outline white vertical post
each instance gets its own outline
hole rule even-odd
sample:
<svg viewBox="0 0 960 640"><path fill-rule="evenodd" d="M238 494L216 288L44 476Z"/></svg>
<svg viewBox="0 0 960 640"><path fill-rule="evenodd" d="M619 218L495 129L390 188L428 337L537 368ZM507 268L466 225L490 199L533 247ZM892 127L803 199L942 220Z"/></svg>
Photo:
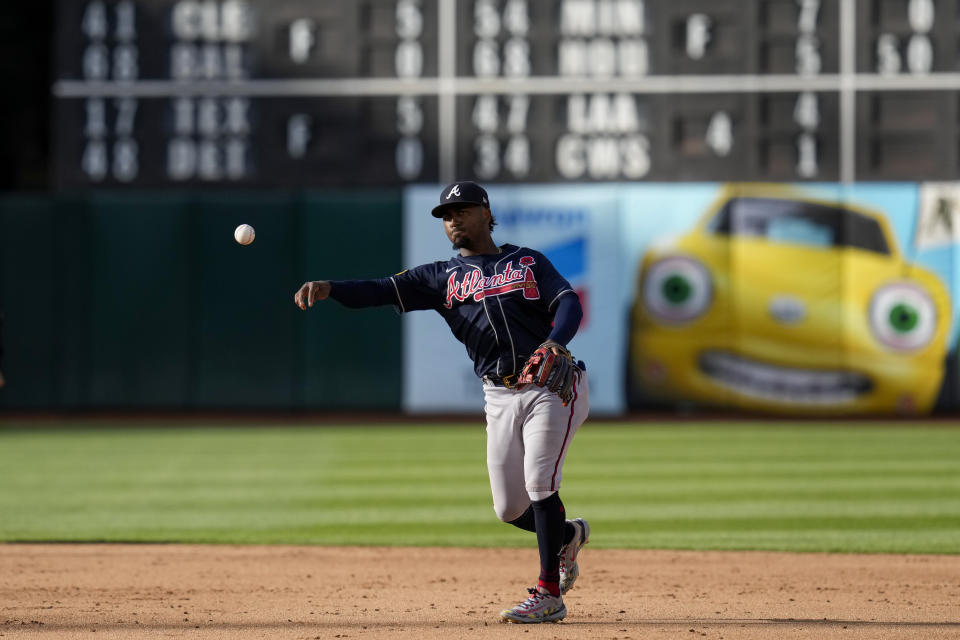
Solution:
<svg viewBox="0 0 960 640"><path fill-rule="evenodd" d="M840 178L842 183L847 184L854 182L856 175L856 11L856 0L840 0L839 32L840 60L839 78L840 82L840 123Z"/></svg>
<svg viewBox="0 0 960 640"><path fill-rule="evenodd" d="M456 165L456 77L456 5L458 0L438 0L438 142L439 176L442 183L450 183L459 178L455 175Z"/></svg>

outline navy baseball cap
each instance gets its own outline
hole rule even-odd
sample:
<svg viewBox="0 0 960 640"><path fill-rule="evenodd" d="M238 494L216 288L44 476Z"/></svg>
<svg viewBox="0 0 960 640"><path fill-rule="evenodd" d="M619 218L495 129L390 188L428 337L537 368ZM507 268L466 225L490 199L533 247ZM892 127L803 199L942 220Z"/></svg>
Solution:
<svg viewBox="0 0 960 640"><path fill-rule="evenodd" d="M471 181L464 181L448 184L441 193L440 200L440 204L433 208L432 215L437 218L441 218L444 214L444 210L452 206L461 205L480 205L489 208L489 201L487 193L483 187L476 183Z"/></svg>

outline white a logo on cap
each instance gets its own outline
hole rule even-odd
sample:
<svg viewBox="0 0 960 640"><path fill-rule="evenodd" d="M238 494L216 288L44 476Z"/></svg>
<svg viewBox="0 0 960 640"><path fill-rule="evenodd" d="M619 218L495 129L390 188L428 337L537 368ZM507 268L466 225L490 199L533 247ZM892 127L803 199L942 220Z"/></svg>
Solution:
<svg viewBox="0 0 960 640"><path fill-rule="evenodd" d="M449 199L454 195L458 196L459 197L461 196L459 188L459 185L455 185L450 191L447 195L445 199Z"/></svg>

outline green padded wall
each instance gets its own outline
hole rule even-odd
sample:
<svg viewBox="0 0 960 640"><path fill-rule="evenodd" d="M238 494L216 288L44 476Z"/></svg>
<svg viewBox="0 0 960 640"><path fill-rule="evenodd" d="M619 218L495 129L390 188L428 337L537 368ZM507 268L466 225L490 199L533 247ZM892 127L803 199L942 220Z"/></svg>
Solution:
<svg viewBox="0 0 960 640"><path fill-rule="evenodd" d="M81 197L21 196L0 198L0 306L5 312L3 369L9 384L0 394L0 408L49 410L132 408L199 409L244 408L279 409L400 409L401 330L399 317L392 308L352 311L331 302L302 313L293 303L293 294L305 279L383 277L401 269L401 194L390 191L359 195L320 192L96 193ZM242 222L253 224L258 233L254 244L242 247L233 241L233 229Z"/></svg>

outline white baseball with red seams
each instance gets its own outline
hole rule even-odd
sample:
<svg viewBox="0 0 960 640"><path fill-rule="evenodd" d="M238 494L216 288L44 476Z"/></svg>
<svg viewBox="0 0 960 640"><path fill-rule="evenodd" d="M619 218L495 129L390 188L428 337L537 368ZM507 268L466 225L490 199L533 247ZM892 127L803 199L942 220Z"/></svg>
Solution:
<svg viewBox="0 0 960 640"><path fill-rule="evenodd" d="M487 421L487 463L495 511L501 520L508 522L520 517L534 500L543 500L559 489L564 461L574 435L585 420L589 412L589 386L587 376L585 372L577 375L573 399L566 407L557 395L544 388L530 384L519 390L484 383L485 409Z"/></svg>
<svg viewBox="0 0 960 640"><path fill-rule="evenodd" d="M255 235L255 230L250 224L242 224L235 228L234 236L236 241L237 242L242 245L249 245L254 241Z"/></svg>

